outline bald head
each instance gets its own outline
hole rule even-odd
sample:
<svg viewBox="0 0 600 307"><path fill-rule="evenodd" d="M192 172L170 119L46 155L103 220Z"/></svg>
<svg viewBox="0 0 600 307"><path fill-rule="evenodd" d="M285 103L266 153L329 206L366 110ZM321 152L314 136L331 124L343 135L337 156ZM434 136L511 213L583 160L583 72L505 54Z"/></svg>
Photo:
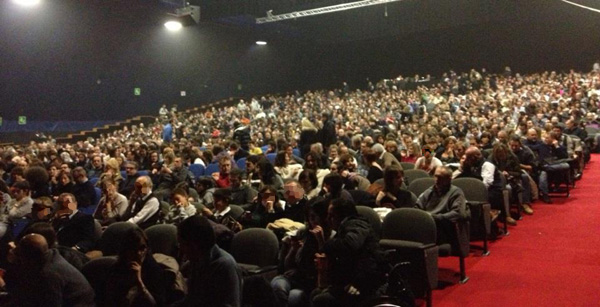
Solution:
<svg viewBox="0 0 600 307"><path fill-rule="evenodd" d="M465 151L465 155L464 166L466 167L470 167L475 165L482 157L481 151L476 147L475 146L471 146Z"/></svg>
<svg viewBox="0 0 600 307"><path fill-rule="evenodd" d="M42 264L49 249L48 244L46 240L42 235L36 234L28 234L22 238L19 242L18 249L17 253L19 258L23 263Z"/></svg>
<svg viewBox="0 0 600 307"><path fill-rule="evenodd" d="M536 130L532 128L527 131L527 138L528 140L533 142L537 141L538 137L538 134Z"/></svg>

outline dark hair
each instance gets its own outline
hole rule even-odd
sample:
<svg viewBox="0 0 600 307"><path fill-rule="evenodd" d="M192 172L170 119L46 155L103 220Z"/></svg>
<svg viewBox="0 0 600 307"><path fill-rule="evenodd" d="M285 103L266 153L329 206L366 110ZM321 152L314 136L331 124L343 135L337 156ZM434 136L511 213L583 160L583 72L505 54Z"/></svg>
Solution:
<svg viewBox="0 0 600 307"><path fill-rule="evenodd" d="M308 201L306 206L305 215L305 220L308 226L309 215L312 210L319 218L324 224L328 224L324 222L327 220L328 208L329 205L328 200L320 196L316 196Z"/></svg>
<svg viewBox="0 0 600 307"><path fill-rule="evenodd" d="M343 188L343 183L344 185L343 179L339 173L335 172L334 173L330 173L324 177L323 181L323 185L328 185L330 188L329 192L332 198L339 198Z"/></svg>
<svg viewBox="0 0 600 307"><path fill-rule="evenodd" d="M201 250L206 251L210 249L216 244L216 240L214 231L210 223L204 216L194 215L182 221L178 226L178 238L181 240L195 243Z"/></svg>
<svg viewBox="0 0 600 307"><path fill-rule="evenodd" d="M521 137L518 135L515 134L511 136L510 141L518 142L521 145L522 144Z"/></svg>
<svg viewBox="0 0 600 307"><path fill-rule="evenodd" d="M279 151L276 155L274 163L275 166L282 167L286 166L286 162L285 160L287 153L284 151Z"/></svg>
<svg viewBox="0 0 600 307"><path fill-rule="evenodd" d="M188 197L188 194L186 190L187 189L181 188L176 188L172 193L172 197L177 194L178 195L184 196L187 200Z"/></svg>
<svg viewBox="0 0 600 307"><path fill-rule="evenodd" d="M12 168L10 172L11 177L18 175L24 177L24 170L23 168L19 166L16 166Z"/></svg>
<svg viewBox="0 0 600 307"><path fill-rule="evenodd" d="M17 182L12 185L13 188L16 188L21 190L25 190L29 191L30 189L30 185L28 181L19 181L21 182Z"/></svg>
<svg viewBox="0 0 600 307"><path fill-rule="evenodd" d="M237 177L241 179L244 177L245 173L242 169L238 168L234 168L230 171L229 175L230 179L232 177Z"/></svg>
<svg viewBox="0 0 600 307"><path fill-rule="evenodd" d="M121 244L119 244L118 257L119 261L125 260L126 253L133 251L137 251L142 243L148 244L148 239L144 231L137 226L126 230L120 237Z"/></svg>
<svg viewBox="0 0 600 307"><path fill-rule="evenodd" d="M47 222L34 222L24 229L17 239L17 241L23 237L28 234L32 234L33 233L42 235L46 240L50 248L54 247L56 243L56 233L52 225Z"/></svg>
<svg viewBox="0 0 600 307"><path fill-rule="evenodd" d="M274 203L277 203L279 200L279 195L277 190L274 186L270 185L266 185L262 188L261 188L258 194L257 198L257 202L260 204L262 201L262 196L266 191L274 193L275 199Z"/></svg>
<svg viewBox="0 0 600 307"><path fill-rule="evenodd" d="M353 203L343 198L339 198L331 201L332 212L335 212L342 220L345 218L352 216L357 216L358 214L356 207Z"/></svg>
<svg viewBox="0 0 600 307"><path fill-rule="evenodd" d="M374 162L377 161L379 154L374 151L373 149L369 148L368 148L363 151L363 156L365 159L365 164L369 165Z"/></svg>
<svg viewBox="0 0 600 307"><path fill-rule="evenodd" d="M202 185L206 187L206 189L213 188L215 185L214 179L208 176L204 176L199 178L198 178L196 182L196 185Z"/></svg>
<svg viewBox="0 0 600 307"><path fill-rule="evenodd" d="M254 164L256 164L265 156L261 155L251 155L247 157L246 162L250 162Z"/></svg>
<svg viewBox="0 0 600 307"><path fill-rule="evenodd" d="M300 182L307 179L310 181L310 185L311 189L314 189L318 187L318 179L314 170L310 169L305 169L299 174L298 181ZM305 191L308 192L310 191Z"/></svg>
<svg viewBox="0 0 600 307"><path fill-rule="evenodd" d="M311 157L313 160L315 164L317 169L320 169L322 165L322 160L321 155L315 152L311 151L305 155L305 160L308 160L308 157Z"/></svg>
<svg viewBox="0 0 600 307"><path fill-rule="evenodd" d="M5 181L0 178L0 192L7 193L9 192L8 186Z"/></svg>
<svg viewBox="0 0 600 307"><path fill-rule="evenodd" d="M133 161L128 161L123 164L127 165L131 165L134 169L138 170L139 168L139 164L137 162Z"/></svg>
<svg viewBox="0 0 600 307"><path fill-rule="evenodd" d="M398 165L393 164L385 168L384 173L384 191L396 191L401 188L396 186L395 185L395 180L400 173L403 177L404 176L404 172L402 168Z"/></svg>
<svg viewBox="0 0 600 307"><path fill-rule="evenodd" d="M262 183L266 185L271 185L275 183L275 179L276 173L274 168L272 164L265 158L260 160L257 165L259 169L259 173Z"/></svg>

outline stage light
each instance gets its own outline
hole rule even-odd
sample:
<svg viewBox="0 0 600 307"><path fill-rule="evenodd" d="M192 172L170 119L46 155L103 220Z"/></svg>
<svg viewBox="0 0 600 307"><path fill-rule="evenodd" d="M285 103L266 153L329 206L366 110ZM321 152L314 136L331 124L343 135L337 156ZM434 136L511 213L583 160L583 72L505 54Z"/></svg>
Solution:
<svg viewBox="0 0 600 307"><path fill-rule="evenodd" d="M13 0L14 3L24 6L32 6L36 5L40 3L40 0Z"/></svg>
<svg viewBox="0 0 600 307"><path fill-rule="evenodd" d="M173 32L181 30L182 26L183 27L181 23L176 21L169 21L164 24L164 25L169 31L173 31Z"/></svg>
<svg viewBox="0 0 600 307"><path fill-rule="evenodd" d="M166 28L171 31L179 31L181 28L196 25L200 22L200 6L191 6L189 5L182 8L176 9L174 13L168 13L167 15L169 16L165 25Z"/></svg>
<svg viewBox="0 0 600 307"><path fill-rule="evenodd" d="M267 42L265 41L256 41L256 44L259 45L267 45Z"/></svg>

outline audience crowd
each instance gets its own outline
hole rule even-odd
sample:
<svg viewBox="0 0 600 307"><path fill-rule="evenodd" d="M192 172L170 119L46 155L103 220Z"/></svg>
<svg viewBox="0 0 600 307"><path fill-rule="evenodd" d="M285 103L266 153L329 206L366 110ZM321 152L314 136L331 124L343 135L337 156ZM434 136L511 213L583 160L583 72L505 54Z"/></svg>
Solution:
<svg viewBox="0 0 600 307"><path fill-rule="evenodd" d="M351 90L346 83L341 89L256 97L227 106L206 108L199 112L182 112L162 106L154 124L125 127L94 139L72 143L42 142L0 147L0 266L6 273L0 279L6 300L14 305L115 306L242 306L258 296L245 288L272 294L272 298L253 304L283 306L349 306L377 297L386 281L386 261L378 242L379 234L357 210L357 205L378 208L418 208L430 213L438 228L438 242L451 239L452 223L470 218L463 191L452 183L452 179L468 177L482 181L488 191L492 227L499 235L503 231L496 221L516 226L522 214L532 215L534 201L552 202L551 193L561 192L561 185L571 186L581 177L590 153L598 148L600 71L558 73L514 74L508 67L499 75L484 70L458 74L450 70L438 79L401 77L369 84L365 90ZM259 279L232 256L232 238L249 228L270 228L280 241L278 276ZM106 229L127 223L134 227L122 234L114 263L103 273L105 285L100 288L95 279L81 273L87 264L105 256L99 240ZM146 230L158 224L176 225L179 253L166 260L151 250ZM418 196L409 190L410 177L404 174L414 167L434 179L434 184ZM182 284L178 292L163 277L170 259ZM509 202L519 206L515 214L504 202L503 191L509 191Z"/></svg>

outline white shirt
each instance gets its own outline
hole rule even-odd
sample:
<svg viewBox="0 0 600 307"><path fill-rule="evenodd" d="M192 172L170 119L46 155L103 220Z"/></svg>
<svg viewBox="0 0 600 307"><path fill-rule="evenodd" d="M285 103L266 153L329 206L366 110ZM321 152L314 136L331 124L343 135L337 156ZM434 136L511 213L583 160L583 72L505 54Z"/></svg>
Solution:
<svg viewBox="0 0 600 307"><path fill-rule="evenodd" d="M160 208L160 203L156 197L152 197L151 199L147 201L142 209L134 216L129 219L128 222L136 224L139 224L145 221L155 214ZM144 200L151 196L151 192L142 198ZM136 209L133 206L132 211ZM136 205L136 203L133 203L132 206Z"/></svg>
<svg viewBox="0 0 600 307"><path fill-rule="evenodd" d="M489 188L493 183L494 179L495 165L487 161L483 163L482 168L481 175L486 188Z"/></svg>

